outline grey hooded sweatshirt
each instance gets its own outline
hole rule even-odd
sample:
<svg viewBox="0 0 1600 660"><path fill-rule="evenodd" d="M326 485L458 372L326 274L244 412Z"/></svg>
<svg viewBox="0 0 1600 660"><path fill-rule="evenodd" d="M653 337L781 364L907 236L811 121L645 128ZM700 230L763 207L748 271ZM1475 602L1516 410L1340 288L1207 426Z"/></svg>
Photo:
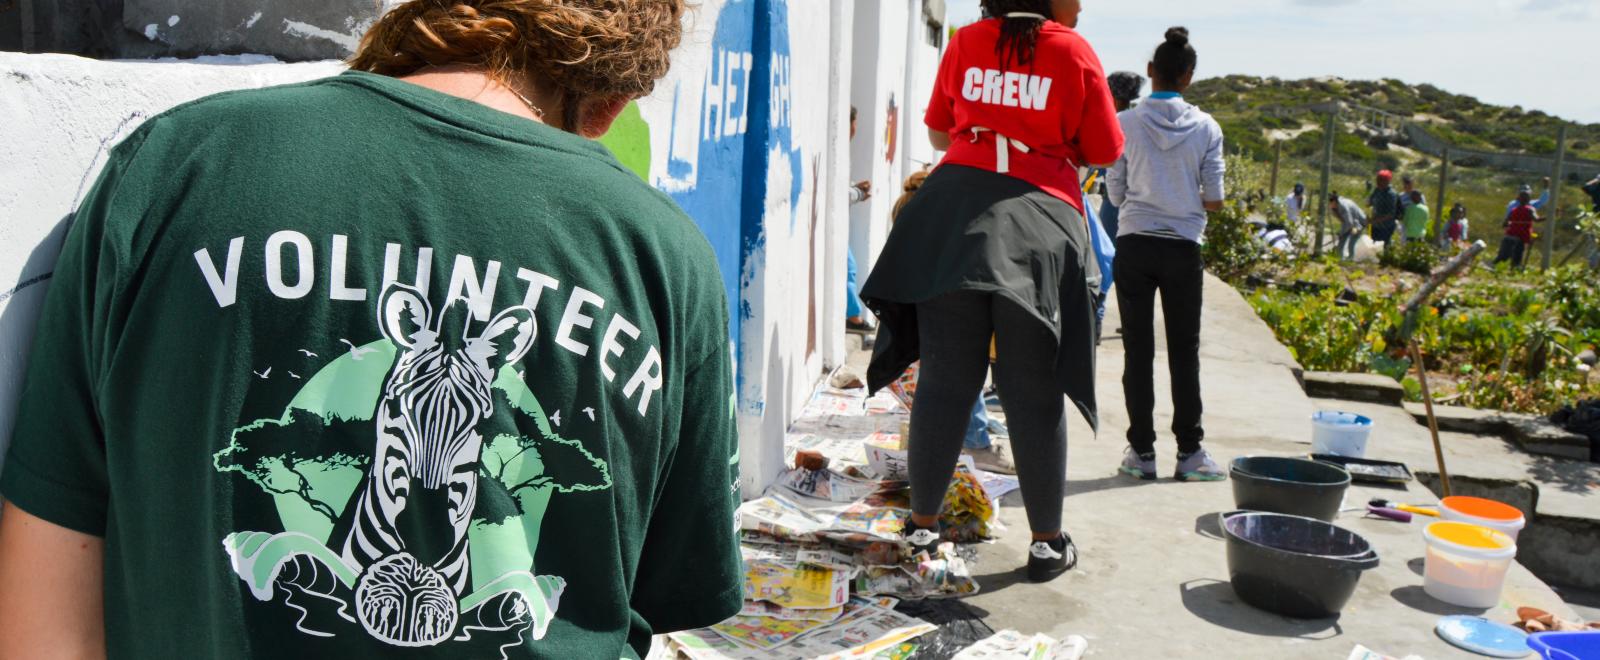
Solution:
<svg viewBox="0 0 1600 660"><path fill-rule="evenodd" d="M1207 219L1203 201L1220 201L1224 198L1223 179L1224 168L1222 129L1210 115L1179 98L1150 98L1135 108L1118 114L1126 140L1123 155L1107 172L1107 193L1112 203L1120 208L1118 236L1142 234L1202 242Z"/></svg>

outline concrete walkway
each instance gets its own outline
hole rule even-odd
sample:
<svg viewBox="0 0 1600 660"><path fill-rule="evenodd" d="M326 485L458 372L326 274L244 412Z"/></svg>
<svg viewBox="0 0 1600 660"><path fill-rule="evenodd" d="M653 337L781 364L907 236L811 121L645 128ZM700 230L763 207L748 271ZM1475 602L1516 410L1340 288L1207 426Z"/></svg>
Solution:
<svg viewBox="0 0 1600 660"><path fill-rule="evenodd" d="M1163 479L1148 483L1117 475L1127 423L1121 389L1122 355L1114 303L1106 318L1107 337L1099 353L1099 401L1103 426L1097 439L1077 417L1071 425L1066 525L1082 553L1079 568L1047 585L1030 585L1022 574L1029 534L1019 498L1014 493L1005 500L1000 516L1008 530L998 542L980 547L974 571L984 589L966 602L978 610L992 628L1088 637L1091 657L1345 658L1356 643L1395 657L1414 654L1427 658L1474 657L1441 642L1431 630L1441 615L1481 612L1454 607L1427 597L1422 588L1423 527L1344 514L1335 522L1365 536L1379 551L1382 564L1364 575L1355 596L1339 618L1307 621L1272 615L1241 603L1232 590L1215 514L1234 509L1230 483L1179 483L1169 478L1176 446L1165 431L1157 443ZM1297 379L1298 366L1235 290L1209 275L1206 282L1201 363L1209 449L1220 463L1242 455L1304 455L1309 451L1311 414L1320 404L1306 397ZM1501 605L1482 615L1509 623L1517 606L1533 605L1571 619L1574 615L1553 591L1520 566L1514 567ZM1347 497L1347 507L1377 497L1416 503L1437 501L1426 488L1414 481L1406 490L1353 486ZM1391 447L1408 446L1403 458L1415 469L1427 465L1409 448L1416 440L1391 441L1386 431L1374 439L1372 457L1388 458ZM1165 362L1157 353L1157 429L1170 425Z"/></svg>

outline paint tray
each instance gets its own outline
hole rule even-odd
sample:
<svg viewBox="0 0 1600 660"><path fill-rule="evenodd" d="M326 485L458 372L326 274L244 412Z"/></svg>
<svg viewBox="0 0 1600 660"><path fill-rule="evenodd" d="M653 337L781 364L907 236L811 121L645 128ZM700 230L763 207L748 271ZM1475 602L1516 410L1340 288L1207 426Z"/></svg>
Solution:
<svg viewBox="0 0 1600 660"><path fill-rule="evenodd" d="M1413 480L1413 475L1404 463L1342 456L1330 454L1311 454L1313 460L1340 465L1349 472L1353 481L1370 483L1391 484L1403 484Z"/></svg>

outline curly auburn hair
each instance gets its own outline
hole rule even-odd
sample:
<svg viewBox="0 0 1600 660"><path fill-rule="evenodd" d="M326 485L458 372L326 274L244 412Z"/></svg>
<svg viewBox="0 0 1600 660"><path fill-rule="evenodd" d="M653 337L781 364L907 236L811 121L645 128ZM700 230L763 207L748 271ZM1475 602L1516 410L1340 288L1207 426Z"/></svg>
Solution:
<svg viewBox="0 0 1600 660"><path fill-rule="evenodd" d="M464 65L483 69L502 81L516 75L531 75L559 88L569 100L589 96L645 96L669 69L668 53L680 43L685 0L409 0L383 15L364 36L356 53L349 61L350 68L390 76L405 76L429 65Z"/></svg>

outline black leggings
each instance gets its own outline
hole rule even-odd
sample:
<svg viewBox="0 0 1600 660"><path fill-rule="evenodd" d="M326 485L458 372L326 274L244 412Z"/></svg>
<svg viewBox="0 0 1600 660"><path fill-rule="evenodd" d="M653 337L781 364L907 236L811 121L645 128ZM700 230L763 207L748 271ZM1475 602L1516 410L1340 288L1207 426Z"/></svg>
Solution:
<svg viewBox="0 0 1600 660"><path fill-rule="evenodd" d="M921 369L912 413L908 457L913 511L920 515L938 515L960 452L973 400L980 392L986 375L991 335L996 341L995 381L1005 409L1022 496L1031 530L1040 534L1061 530L1066 460L1065 400L1053 370L1059 343L1050 328L1015 302L986 292L955 291L916 305L921 359Z"/></svg>

